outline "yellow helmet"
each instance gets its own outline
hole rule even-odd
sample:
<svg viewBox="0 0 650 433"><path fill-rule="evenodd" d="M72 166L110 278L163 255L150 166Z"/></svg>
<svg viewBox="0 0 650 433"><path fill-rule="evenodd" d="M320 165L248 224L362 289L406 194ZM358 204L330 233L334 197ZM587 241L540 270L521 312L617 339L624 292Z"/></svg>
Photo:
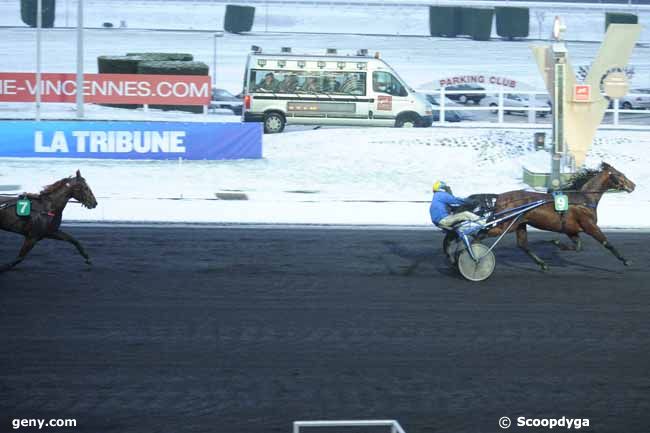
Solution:
<svg viewBox="0 0 650 433"><path fill-rule="evenodd" d="M433 189L432 187L433 192L437 192L446 187L446 183L442 181L438 180L433 185Z"/></svg>

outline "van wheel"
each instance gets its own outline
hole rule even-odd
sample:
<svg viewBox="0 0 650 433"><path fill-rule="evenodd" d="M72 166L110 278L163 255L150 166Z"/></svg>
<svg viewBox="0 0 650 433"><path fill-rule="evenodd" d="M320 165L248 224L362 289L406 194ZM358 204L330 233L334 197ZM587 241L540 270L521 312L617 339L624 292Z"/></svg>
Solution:
<svg viewBox="0 0 650 433"><path fill-rule="evenodd" d="M493 108L491 111L493 114L497 114L498 112L498 108L497 110L498 105L495 103L490 103L489 106Z"/></svg>
<svg viewBox="0 0 650 433"><path fill-rule="evenodd" d="M275 112L270 112L272 113L267 113L264 117L264 133L279 133L283 131L285 126L285 120L283 116L279 113Z"/></svg>
<svg viewBox="0 0 650 433"><path fill-rule="evenodd" d="M464 104L467 103L468 99L466 95L461 94L459 97L459 102Z"/></svg>
<svg viewBox="0 0 650 433"><path fill-rule="evenodd" d="M417 116L413 114L403 114L405 115L400 115L396 120L395 127L400 128L405 128L414 127L418 126L419 120Z"/></svg>

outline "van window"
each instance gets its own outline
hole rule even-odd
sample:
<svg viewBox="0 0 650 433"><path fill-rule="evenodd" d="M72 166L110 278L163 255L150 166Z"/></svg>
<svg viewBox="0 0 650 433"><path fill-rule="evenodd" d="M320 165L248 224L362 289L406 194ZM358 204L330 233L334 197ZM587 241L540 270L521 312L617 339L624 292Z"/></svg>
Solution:
<svg viewBox="0 0 650 433"><path fill-rule="evenodd" d="M386 93L395 96L407 96L408 94L404 87L391 73L382 71L374 71L373 74L373 91L381 93Z"/></svg>
<svg viewBox="0 0 650 433"><path fill-rule="evenodd" d="M366 72L325 71L301 70L296 71L280 70L254 70L250 72L249 92L287 93L300 94L344 95L365 96L366 92Z"/></svg>

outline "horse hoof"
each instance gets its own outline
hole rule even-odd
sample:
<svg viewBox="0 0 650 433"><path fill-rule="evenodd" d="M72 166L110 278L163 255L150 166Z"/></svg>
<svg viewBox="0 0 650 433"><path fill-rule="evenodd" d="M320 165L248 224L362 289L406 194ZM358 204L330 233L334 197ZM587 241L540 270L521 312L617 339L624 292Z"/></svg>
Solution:
<svg viewBox="0 0 650 433"><path fill-rule="evenodd" d="M550 242L556 246L558 246L558 248L561 244L559 240L551 240Z"/></svg>
<svg viewBox="0 0 650 433"><path fill-rule="evenodd" d="M548 265L546 264L540 264L540 267L542 271L548 271L550 269Z"/></svg>
<svg viewBox="0 0 650 433"><path fill-rule="evenodd" d="M628 260L623 260L623 261L624 266L628 266L628 267L632 265L633 263L632 261Z"/></svg>
<svg viewBox="0 0 650 433"><path fill-rule="evenodd" d="M90 266L91 264L92 266L92 261L90 259L86 259L85 263Z"/></svg>

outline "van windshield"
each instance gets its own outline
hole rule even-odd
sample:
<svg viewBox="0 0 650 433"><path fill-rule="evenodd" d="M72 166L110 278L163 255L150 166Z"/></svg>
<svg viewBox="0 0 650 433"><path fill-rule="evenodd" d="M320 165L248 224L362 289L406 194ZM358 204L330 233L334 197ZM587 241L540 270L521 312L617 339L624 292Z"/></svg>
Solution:
<svg viewBox="0 0 650 433"><path fill-rule="evenodd" d="M374 71L373 74L373 89L375 92L386 93L395 96L408 96L406 89L398 79L389 72L381 71Z"/></svg>
<svg viewBox="0 0 650 433"><path fill-rule="evenodd" d="M267 70L253 69L250 73L248 86L250 92L275 93L345 95L366 96L366 72L296 70L298 71L279 70Z"/></svg>

